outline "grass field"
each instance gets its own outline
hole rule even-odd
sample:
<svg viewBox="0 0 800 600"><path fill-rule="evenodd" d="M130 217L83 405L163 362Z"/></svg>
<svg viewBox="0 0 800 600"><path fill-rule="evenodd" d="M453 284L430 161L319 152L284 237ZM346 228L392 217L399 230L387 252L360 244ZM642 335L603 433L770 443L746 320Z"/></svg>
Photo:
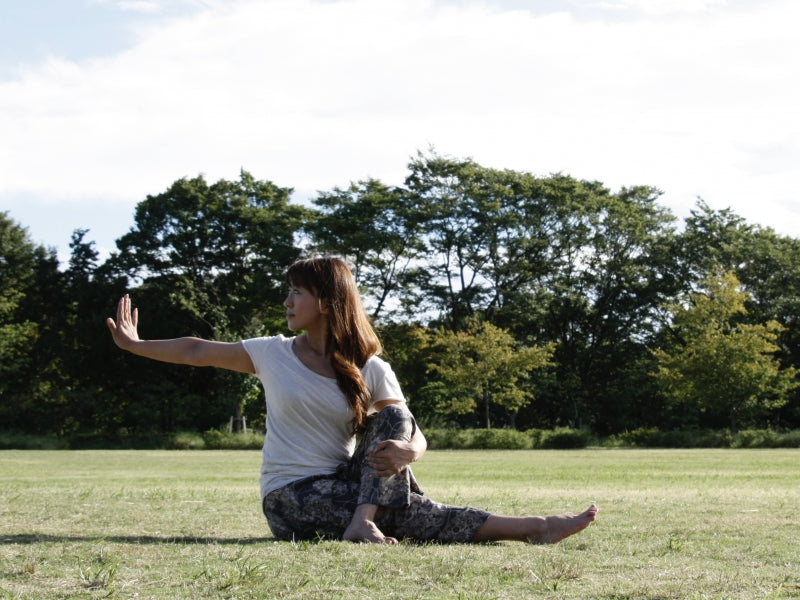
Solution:
<svg viewBox="0 0 800 600"><path fill-rule="evenodd" d="M733 599L800 598L800 450L586 450L574 451L430 451L414 470L427 494L443 502L471 505L509 514L542 514L583 510L593 500L601 506L600 520L587 530L554 546L533 546L512 542L489 545L425 545L373 546L336 542L300 543L275 542L260 511L257 486L258 451L0 451L0 599L134 598L143 599L349 598L404 598Z"/></svg>

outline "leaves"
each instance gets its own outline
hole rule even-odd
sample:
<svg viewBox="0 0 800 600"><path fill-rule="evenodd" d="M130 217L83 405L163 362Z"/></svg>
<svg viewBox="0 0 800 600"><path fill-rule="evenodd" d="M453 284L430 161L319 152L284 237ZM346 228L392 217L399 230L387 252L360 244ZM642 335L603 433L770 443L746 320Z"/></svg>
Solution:
<svg viewBox="0 0 800 600"><path fill-rule="evenodd" d="M432 151L411 158L403 187L368 179L317 193L310 207L290 202L291 191L242 171L236 180L208 183L202 176L181 179L136 205L134 227L117 241L118 251L102 263L85 229L73 233L70 262L61 269L54 252L31 244L26 232L0 212L0 331L2 415L9 426L64 432L105 432L214 427L243 410L251 423L263 420L263 401L251 382L238 375L153 364L113 351L103 324L121 293L130 291L141 310L140 330L145 337L199 336L227 340L284 332L283 290L286 267L300 255L318 252L343 254L353 266L366 305L383 334L388 357L419 419L529 426L588 426L601 435L642 427L764 420L787 425L800 423L800 397L795 389L793 369L800 366L800 241L749 224L729 210L715 211L701 201L678 233L671 213L658 203L661 191L646 185L610 190L597 181L484 167L473 160L441 156ZM706 273L735 273L741 287L704 281Z"/></svg>
<svg viewBox="0 0 800 600"><path fill-rule="evenodd" d="M727 414L732 430L741 418L781 406L787 402L789 392L800 384L796 379L797 371L794 367L782 368L774 354L780 349L775 343L784 328L775 320L762 324L750 324L740 321L747 314L745 303L749 295L740 289L739 281L731 271L721 275L710 276L703 283L703 291L691 293L687 305L673 304L672 309L674 325L680 340L671 347L653 350L659 366L654 375L671 402L686 409L715 414Z"/></svg>
<svg viewBox="0 0 800 600"><path fill-rule="evenodd" d="M430 372L436 375L442 391L439 408L445 413L466 414L474 411L479 402L485 404L486 416L486 426L490 428L489 413L489 403L495 403L514 413L533 400L533 390L527 385L531 372L549 365L553 352L553 344L543 347L521 348L510 333L491 324L472 320L465 331L454 332L442 328L436 331L433 342L436 348L435 361L429 365Z"/></svg>

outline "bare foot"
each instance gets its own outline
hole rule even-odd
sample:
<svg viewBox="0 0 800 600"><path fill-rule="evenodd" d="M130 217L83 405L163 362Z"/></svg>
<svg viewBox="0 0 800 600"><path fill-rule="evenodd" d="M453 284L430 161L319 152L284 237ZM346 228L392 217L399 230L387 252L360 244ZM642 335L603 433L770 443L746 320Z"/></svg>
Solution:
<svg viewBox="0 0 800 600"><path fill-rule="evenodd" d="M540 544L556 543L588 527L596 518L599 508L593 503L587 510L578 515L567 514L542 517L529 517L530 528L527 537L529 543Z"/></svg>
<svg viewBox="0 0 800 600"><path fill-rule="evenodd" d="M355 542L374 543L397 544L398 542L396 538L385 536L375 524L373 521L354 521L350 523L342 536L344 540Z"/></svg>
<svg viewBox="0 0 800 600"><path fill-rule="evenodd" d="M555 543L588 527L596 518L599 508L593 503L586 511L577 516L569 514L542 517L538 516L526 517L491 515L473 536L472 542L483 542L507 540L513 540L538 544Z"/></svg>

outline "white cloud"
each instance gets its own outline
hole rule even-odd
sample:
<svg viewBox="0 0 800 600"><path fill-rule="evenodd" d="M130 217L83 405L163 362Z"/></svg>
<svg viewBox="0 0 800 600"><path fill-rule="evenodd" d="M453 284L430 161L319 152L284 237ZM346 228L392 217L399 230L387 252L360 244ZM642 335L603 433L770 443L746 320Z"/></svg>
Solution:
<svg viewBox="0 0 800 600"><path fill-rule="evenodd" d="M141 0L132 0L126 1L122 0L114 4L121 10L127 11L151 14L159 13L161 9L158 2Z"/></svg>
<svg viewBox="0 0 800 600"><path fill-rule="evenodd" d="M796 159L800 131L796 36L792 30L800 15L800 4L776 1L729 7L721 2L618 2L625 8L648 12L643 19L586 18L564 12L538 15L523 10L505 11L489 3L449 4L428 0L389 2L370 0L272 0L259 2L201 3L206 8L180 19L171 18L140 32L141 42L122 54L78 63L53 58L0 85L0 197L26 192L68 202L100 197L130 203L163 190L176 178L204 173L211 179L236 177L242 167L259 177L304 190L325 189L369 176L400 184L408 157L431 144L444 154L471 156L488 166L526 170L541 174L559 171L611 185L651 184L666 190L665 200L684 211L701 195L720 209L730 204L742 215L756 193L762 205L754 221L764 223L763 197L774 200L782 223L800 210L792 193L800 178ZM668 12L670 19L650 18Z"/></svg>
<svg viewBox="0 0 800 600"><path fill-rule="evenodd" d="M724 7L729 0L616 0L618 1L596 3L600 8L622 11L634 11L649 16L663 17L669 15L684 14L699 14L706 13L718 7Z"/></svg>

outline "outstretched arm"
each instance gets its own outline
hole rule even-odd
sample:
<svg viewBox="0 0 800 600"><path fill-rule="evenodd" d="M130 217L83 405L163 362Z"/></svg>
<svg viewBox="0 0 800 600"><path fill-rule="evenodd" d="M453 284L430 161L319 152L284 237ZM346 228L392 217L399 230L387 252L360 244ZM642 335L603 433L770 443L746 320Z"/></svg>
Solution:
<svg viewBox="0 0 800 600"><path fill-rule="evenodd" d="M127 294L120 299L117 308L116 321L112 318L107 318L107 324L116 345L122 349L137 355L164 362L197 366L213 366L246 373L254 373L254 367L248 354L241 342L231 343L211 341L193 337L188 337L160 340L141 340L138 334L138 309L131 307L130 298Z"/></svg>

